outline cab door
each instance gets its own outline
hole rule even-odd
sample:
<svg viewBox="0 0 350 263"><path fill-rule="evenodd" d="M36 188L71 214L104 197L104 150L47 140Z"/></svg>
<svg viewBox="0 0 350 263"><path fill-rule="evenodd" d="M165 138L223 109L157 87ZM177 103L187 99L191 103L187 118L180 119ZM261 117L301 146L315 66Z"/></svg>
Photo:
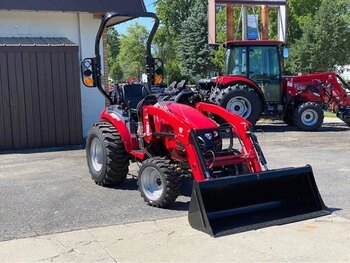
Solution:
<svg viewBox="0 0 350 263"><path fill-rule="evenodd" d="M281 70L279 56L279 52L278 47L274 46L251 46L248 50L248 58L249 78L256 82L261 88L265 96L267 102L281 102Z"/></svg>

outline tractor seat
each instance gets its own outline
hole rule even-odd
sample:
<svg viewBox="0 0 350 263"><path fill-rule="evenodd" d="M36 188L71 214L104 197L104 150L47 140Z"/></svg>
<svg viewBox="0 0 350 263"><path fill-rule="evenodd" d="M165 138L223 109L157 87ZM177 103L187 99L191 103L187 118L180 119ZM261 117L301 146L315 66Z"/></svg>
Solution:
<svg viewBox="0 0 350 263"><path fill-rule="evenodd" d="M123 101L126 105L129 101L131 109L136 109L139 102L149 95L149 92L145 85L141 84L126 84L122 89L122 93L121 95L122 99L122 103Z"/></svg>

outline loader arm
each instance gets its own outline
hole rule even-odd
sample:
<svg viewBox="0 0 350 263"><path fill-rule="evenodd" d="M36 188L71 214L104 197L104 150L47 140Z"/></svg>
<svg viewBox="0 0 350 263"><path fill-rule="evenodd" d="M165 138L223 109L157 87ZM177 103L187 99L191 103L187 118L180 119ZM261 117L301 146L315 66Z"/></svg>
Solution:
<svg viewBox="0 0 350 263"><path fill-rule="evenodd" d="M334 72L326 72L324 73L313 73L299 76L285 77L287 84L287 91L289 96L298 103L303 102L315 102L321 105L332 105L336 109L337 117L349 125L350 125L350 87L339 75Z"/></svg>
<svg viewBox="0 0 350 263"><path fill-rule="evenodd" d="M332 73L333 77L333 78L328 81L333 85L332 96L332 102L336 103L339 107L343 107L350 106L350 96L349 98L350 92L350 88L348 84L337 74ZM345 88L344 88L340 85L338 81L339 81L343 84Z"/></svg>
<svg viewBox="0 0 350 263"><path fill-rule="evenodd" d="M222 118L228 123L232 124L238 136L242 141L248 154L249 165L248 169L252 172L261 172L262 170L261 165L258 160L266 159L262 156L262 152L257 149L258 145L256 140L256 143L251 136L252 130L252 126L250 122L243 118L238 115L231 113L227 111L221 107L211 104L200 102L196 104L196 108L200 111L204 113L209 113L213 114ZM262 164L266 166L266 162L263 161Z"/></svg>
<svg viewBox="0 0 350 263"><path fill-rule="evenodd" d="M336 108L337 117L343 121L350 126L350 87L337 73L331 72L333 73L325 73L319 74L315 74L315 77L319 78L324 84L323 87L323 99L325 103L332 103ZM329 97L327 99L326 93Z"/></svg>
<svg viewBox="0 0 350 263"><path fill-rule="evenodd" d="M336 113L338 118L345 122L346 124L350 126L350 86L337 74L336 74L334 79L332 79L331 83L333 87L332 94L332 103L336 106L337 110ZM339 82L342 83L343 86L340 85Z"/></svg>

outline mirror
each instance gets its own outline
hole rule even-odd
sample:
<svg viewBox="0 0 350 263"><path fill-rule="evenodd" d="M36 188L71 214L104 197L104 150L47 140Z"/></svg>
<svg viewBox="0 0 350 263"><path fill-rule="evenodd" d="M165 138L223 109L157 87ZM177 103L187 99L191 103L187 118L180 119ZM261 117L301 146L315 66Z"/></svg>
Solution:
<svg viewBox="0 0 350 263"><path fill-rule="evenodd" d="M287 48L283 48L283 58L285 58L285 59L289 57L289 49Z"/></svg>

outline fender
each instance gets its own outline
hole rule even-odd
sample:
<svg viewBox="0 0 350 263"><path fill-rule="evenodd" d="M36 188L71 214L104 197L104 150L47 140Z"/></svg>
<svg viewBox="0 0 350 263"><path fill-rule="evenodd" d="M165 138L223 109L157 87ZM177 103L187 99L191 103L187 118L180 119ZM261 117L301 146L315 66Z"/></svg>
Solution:
<svg viewBox="0 0 350 263"><path fill-rule="evenodd" d="M216 77L215 84L218 85L229 86L230 84L237 83L242 83L252 88L256 91L263 103L264 105L265 103L265 97L263 92L261 88L252 80L248 78L240 76L222 76L217 78Z"/></svg>
<svg viewBox="0 0 350 263"><path fill-rule="evenodd" d="M112 124L118 131L124 144L126 151L130 153L133 150L135 150L134 144L129 131L123 120L119 118L116 114L109 112L108 112L106 108L100 115L100 121L106 121Z"/></svg>

